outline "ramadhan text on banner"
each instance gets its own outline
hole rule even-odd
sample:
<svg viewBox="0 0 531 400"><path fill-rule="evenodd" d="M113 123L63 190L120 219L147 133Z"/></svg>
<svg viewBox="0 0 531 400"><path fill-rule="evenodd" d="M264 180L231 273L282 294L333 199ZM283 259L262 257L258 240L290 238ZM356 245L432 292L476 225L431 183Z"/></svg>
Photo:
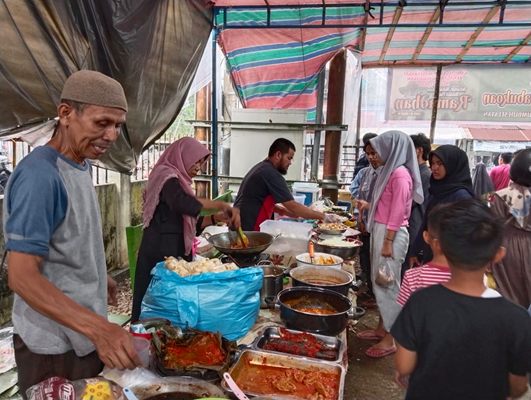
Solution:
<svg viewBox="0 0 531 400"><path fill-rule="evenodd" d="M531 74L528 66L451 66L442 69L437 119L443 121L531 122ZM396 68L390 70L392 81L390 87L388 120L430 120L432 112L436 69L432 68L414 69L410 68Z"/></svg>

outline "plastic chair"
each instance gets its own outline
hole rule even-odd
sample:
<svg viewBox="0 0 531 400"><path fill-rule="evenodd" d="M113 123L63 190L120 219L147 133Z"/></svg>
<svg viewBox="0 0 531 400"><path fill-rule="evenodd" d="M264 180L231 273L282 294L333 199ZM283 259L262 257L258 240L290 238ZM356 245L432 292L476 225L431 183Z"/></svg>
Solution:
<svg viewBox="0 0 531 400"><path fill-rule="evenodd" d="M131 286L132 290L134 290L134 280L136 268L138 253L140 246L143 234L142 225L135 226L126 227L126 235L128 255L129 265L130 270Z"/></svg>

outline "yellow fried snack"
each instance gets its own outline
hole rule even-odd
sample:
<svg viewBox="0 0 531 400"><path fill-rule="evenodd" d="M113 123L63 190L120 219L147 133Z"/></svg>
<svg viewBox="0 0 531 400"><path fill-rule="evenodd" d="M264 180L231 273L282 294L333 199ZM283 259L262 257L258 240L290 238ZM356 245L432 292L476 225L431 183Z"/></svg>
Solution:
<svg viewBox="0 0 531 400"><path fill-rule="evenodd" d="M87 382L86 388L82 395L81 400L110 400L114 399L111 387L107 382L100 382L95 383L91 383Z"/></svg>

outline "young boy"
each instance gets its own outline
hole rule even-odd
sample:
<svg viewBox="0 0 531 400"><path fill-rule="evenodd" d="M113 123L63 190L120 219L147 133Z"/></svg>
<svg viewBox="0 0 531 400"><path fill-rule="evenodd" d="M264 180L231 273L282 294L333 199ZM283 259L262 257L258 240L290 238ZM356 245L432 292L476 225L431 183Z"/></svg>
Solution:
<svg viewBox="0 0 531 400"><path fill-rule="evenodd" d="M433 259L430 263L425 264L420 267L411 269L405 272L404 278L401 284L397 301L403 308L412 293L422 288L445 282L450 279L451 274L447 259L442 252L439 240L438 241L441 215L446 211L437 206L428 216L428 230L423 232L424 239L430 246L434 255Z"/></svg>
<svg viewBox="0 0 531 400"><path fill-rule="evenodd" d="M484 203L478 200L467 200L445 206L440 219L438 240L450 266L452 276L448 282L422 289L412 294L391 330L398 347L395 360L399 381L403 382L409 377L406 400L505 400L509 397L519 397L525 393L527 386L527 372L531 370L531 320L526 310L512 303L484 285L483 276L490 263L500 261L506 253L502 245L503 227Z"/></svg>

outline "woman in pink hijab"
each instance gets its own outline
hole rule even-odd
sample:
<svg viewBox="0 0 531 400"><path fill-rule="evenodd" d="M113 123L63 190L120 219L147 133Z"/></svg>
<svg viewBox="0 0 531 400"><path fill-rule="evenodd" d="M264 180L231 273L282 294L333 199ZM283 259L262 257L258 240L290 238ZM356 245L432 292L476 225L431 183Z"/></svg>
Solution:
<svg viewBox="0 0 531 400"><path fill-rule="evenodd" d="M210 151L196 139L189 137L185 137L171 144L164 152L153 169L149 177L147 186L143 194L143 236L138 255L133 298L132 322L137 321L140 315L142 299L151 281L151 271L154 266L169 256L179 257L191 261L193 242L196 234L209 225L213 225L220 221L229 222L237 228L240 226L239 210L231 207L226 203L207 199L197 198L191 186L192 180L206 163L211 155ZM220 210L220 214L200 218L199 214L202 208Z"/></svg>

